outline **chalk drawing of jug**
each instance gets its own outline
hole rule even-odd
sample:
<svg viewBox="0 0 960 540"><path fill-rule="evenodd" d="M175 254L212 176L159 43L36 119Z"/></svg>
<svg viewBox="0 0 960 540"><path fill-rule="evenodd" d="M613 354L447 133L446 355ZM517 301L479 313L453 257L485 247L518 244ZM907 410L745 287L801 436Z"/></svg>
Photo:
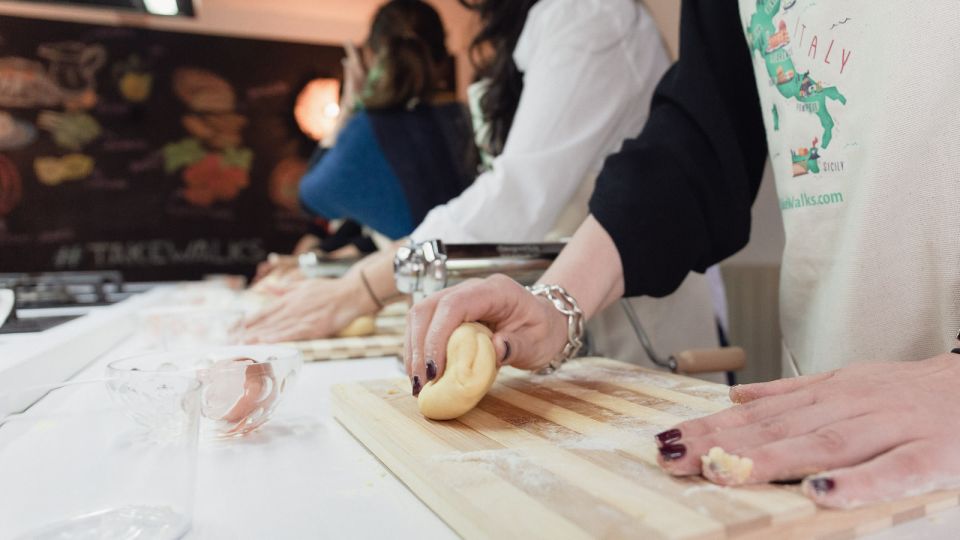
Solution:
<svg viewBox="0 0 960 540"><path fill-rule="evenodd" d="M90 109L97 101L95 76L97 71L104 65L107 55L104 47L96 44L92 45L74 41L41 44L38 49L38 55L50 62L48 73L51 79L59 86L67 109Z"/></svg>

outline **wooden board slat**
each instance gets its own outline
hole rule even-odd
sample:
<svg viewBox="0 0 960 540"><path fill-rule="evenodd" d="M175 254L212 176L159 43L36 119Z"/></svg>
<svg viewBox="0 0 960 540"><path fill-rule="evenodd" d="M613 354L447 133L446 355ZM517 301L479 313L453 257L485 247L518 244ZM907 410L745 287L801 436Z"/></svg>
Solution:
<svg viewBox="0 0 960 540"><path fill-rule="evenodd" d="M403 350L405 326L405 317L396 315L380 315L376 321L376 333L370 336L342 338L335 338L290 342L283 344L297 348L308 362L360 358L369 358L389 356L399 356Z"/></svg>
<svg viewBox="0 0 960 540"><path fill-rule="evenodd" d="M589 359L572 363L555 375L542 377L504 368L494 387L475 410L455 421L435 422L422 418L405 379L339 385L333 388L334 413L338 420L458 533L466 538L668 538L673 539L850 538L958 504L958 492L943 492L854 511L830 511L817 508L793 486L718 487L698 478L672 478L658 467L653 435L682 420L707 414L730 406L725 386L603 359Z"/></svg>

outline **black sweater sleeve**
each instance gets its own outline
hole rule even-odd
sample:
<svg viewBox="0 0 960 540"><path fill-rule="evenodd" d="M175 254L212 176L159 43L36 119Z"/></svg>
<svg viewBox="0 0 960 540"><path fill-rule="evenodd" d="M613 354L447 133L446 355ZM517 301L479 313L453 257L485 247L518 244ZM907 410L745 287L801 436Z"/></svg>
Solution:
<svg viewBox="0 0 960 540"><path fill-rule="evenodd" d="M691 270L702 272L709 266L735 253L749 241L751 207L761 182L767 150L763 121L749 52L739 18L737 0L684 0L681 15L680 60L668 71L656 89L648 122L639 136L626 142L621 151L607 158L590 202L590 211L612 237L621 256L627 296L664 296L674 291Z"/></svg>

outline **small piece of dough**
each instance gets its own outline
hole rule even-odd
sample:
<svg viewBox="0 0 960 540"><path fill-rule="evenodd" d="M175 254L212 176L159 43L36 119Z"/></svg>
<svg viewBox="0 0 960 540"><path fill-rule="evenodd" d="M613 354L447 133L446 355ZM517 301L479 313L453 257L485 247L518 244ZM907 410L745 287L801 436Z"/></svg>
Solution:
<svg viewBox="0 0 960 540"><path fill-rule="evenodd" d="M442 377L425 385L419 395L419 410L425 417L436 420L448 420L457 418L473 409L492 387L497 375L497 364L492 340L493 334L487 327L477 323L465 323L457 328L448 340L446 366Z"/></svg>
<svg viewBox="0 0 960 540"><path fill-rule="evenodd" d="M712 447L707 455L701 456L702 470L703 476L716 483L724 485L740 485L746 482L752 473L753 463L751 459L727 453L721 447Z"/></svg>
<svg viewBox="0 0 960 540"><path fill-rule="evenodd" d="M368 336L374 334L376 329L376 321L374 316L361 316L354 320L347 326L337 333L337 337L355 337Z"/></svg>

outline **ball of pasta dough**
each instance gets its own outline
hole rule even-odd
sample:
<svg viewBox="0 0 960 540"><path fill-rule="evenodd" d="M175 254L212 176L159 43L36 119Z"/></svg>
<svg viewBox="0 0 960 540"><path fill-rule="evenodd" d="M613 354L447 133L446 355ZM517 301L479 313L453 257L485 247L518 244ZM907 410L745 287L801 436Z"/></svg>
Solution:
<svg viewBox="0 0 960 540"><path fill-rule="evenodd" d="M375 317L371 316L361 316L356 319L337 333L337 337L353 337L368 336L374 334L376 329L376 324Z"/></svg>
<svg viewBox="0 0 960 540"><path fill-rule="evenodd" d="M425 417L436 420L450 420L463 415L475 407L493 385L497 375L497 364L492 339L493 333L486 327L477 323L465 323L457 328L448 340L446 367L443 374L439 379L427 383L420 392L418 402L420 411Z"/></svg>

